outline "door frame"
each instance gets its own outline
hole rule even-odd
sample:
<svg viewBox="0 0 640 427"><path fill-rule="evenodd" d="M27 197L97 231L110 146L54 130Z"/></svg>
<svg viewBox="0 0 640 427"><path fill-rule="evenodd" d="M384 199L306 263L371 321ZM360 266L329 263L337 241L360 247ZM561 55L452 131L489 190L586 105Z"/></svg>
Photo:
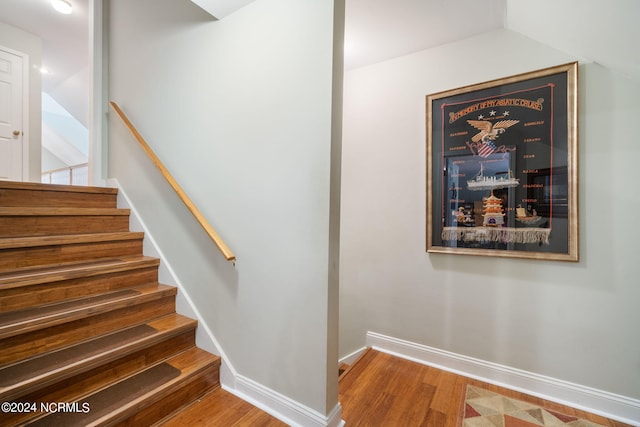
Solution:
<svg viewBox="0 0 640 427"><path fill-rule="evenodd" d="M30 160L29 127L30 123L29 118L30 74L29 75L30 66L29 55L24 52L18 51L2 45L0 45L0 49L10 54L20 57L22 60L22 86L21 90L22 108L21 114L22 116L22 122L20 131L22 134L22 162L21 181L26 182L30 180ZM24 132L26 128L28 132Z"/></svg>
<svg viewBox="0 0 640 427"><path fill-rule="evenodd" d="M107 123L108 103L108 80L107 76L108 64L108 0L89 0L89 59L90 75L89 92L90 96L89 105L90 110L89 119L89 185L105 186L108 170L108 127Z"/></svg>

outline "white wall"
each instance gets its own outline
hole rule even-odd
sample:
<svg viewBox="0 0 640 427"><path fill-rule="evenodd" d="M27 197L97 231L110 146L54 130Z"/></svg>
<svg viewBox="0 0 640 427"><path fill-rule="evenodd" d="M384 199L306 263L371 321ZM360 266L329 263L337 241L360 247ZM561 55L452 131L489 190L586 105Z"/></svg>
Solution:
<svg viewBox="0 0 640 427"><path fill-rule="evenodd" d="M505 19L505 27L560 50L571 53L587 60L597 62L608 68L616 70L640 84L640 50L637 45L640 38L640 28L637 24L637 20L640 15L640 2L633 0L614 0L607 2L596 0L539 0L534 3L517 0L507 0Z"/></svg>
<svg viewBox="0 0 640 427"><path fill-rule="evenodd" d="M635 176L640 149L636 140L640 93L639 83L596 63L582 63L579 68L579 168L580 262L571 263L433 254L425 253L426 192L425 95L580 59L507 30L501 30L348 72L345 76L341 231L340 353L343 357L365 345L365 332L370 331L633 398L640 399L640 312L638 308L640 267L636 258L640 229L634 225L635 213L640 211L640 199Z"/></svg>
<svg viewBox="0 0 640 427"><path fill-rule="evenodd" d="M69 166L65 163L49 150L43 147L42 152L42 171L44 172L56 169L64 168Z"/></svg>
<svg viewBox="0 0 640 427"><path fill-rule="evenodd" d="M28 55L29 79L29 113L28 122L29 126L27 131L29 138L29 181L36 182L40 182L41 164L41 76L38 68L40 65L42 53L42 40L36 36L17 28L4 23L0 22L0 45L24 53Z"/></svg>
<svg viewBox="0 0 640 427"><path fill-rule="evenodd" d="M332 120L333 1L299 0L258 0L218 22L192 3L167 0L110 1L110 100L117 102L238 258L236 268L224 261L196 224L183 222L185 208L176 200L153 201L161 185L154 177L135 178L134 172L148 167L135 163L122 146L127 138L111 113L109 175L120 181L220 345L237 374L285 396L324 416L337 407L337 326L329 314L337 312L337 280L329 281L330 263L337 265L337 256L329 257Z"/></svg>

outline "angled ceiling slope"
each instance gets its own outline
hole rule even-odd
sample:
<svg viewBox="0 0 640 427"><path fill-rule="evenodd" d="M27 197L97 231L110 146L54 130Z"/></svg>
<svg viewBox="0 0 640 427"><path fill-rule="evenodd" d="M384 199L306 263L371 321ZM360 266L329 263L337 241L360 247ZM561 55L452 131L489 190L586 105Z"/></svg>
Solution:
<svg viewBox="0 0 640 427"><path fill-rule="evenodd" d="M218 20L222 19L241 8L254 1L255 0L190 0L193 2Z"/></svg>
<svg viewBox="0 0 640 427"><path fill-rule="evenodd" d="M352 69L383 61L456 41L482 33L504 28L505 0L458 0L454 1L432 0L346 0L345 15L345 69Z"/></svg>
<svg viewBox="0 0 640 427"><path fill-rule="evenodd" d="M538 0L534 2L524 2L520 0L507 0L505 27L540 42L579 57L584 61L598 63L640 83L640 50L637 45L640 40L640 26L637 21L640 16L640 2L636 0L613 0L605 2L598 0Z"/></svg>

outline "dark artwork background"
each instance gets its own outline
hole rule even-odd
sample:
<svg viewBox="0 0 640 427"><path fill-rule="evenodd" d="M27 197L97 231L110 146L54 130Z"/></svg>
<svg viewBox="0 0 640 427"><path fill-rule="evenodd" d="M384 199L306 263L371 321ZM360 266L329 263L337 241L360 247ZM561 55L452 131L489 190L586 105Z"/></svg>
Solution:
<svg viewBox="0 0 640 427"><path fill-rule="evenodd" d="M569 226L568 221L568 160L567 72L551 75L431 100L432 181L432 221L433 227L432 244L436 246L512 250L537 252L568 253ZM482 199L490 195L491 190L471 191L466 182L473 179L481 170L484 176L499 178L510 174L521 182L516 187L493 190L493 195L502 199L505 216L503 228L550 228L549 244L530 243L476 242L460 240L442 240L443 227L482 227ZM481 140L484 122L501 129ZM538 216L536 221L523 222L516 218L524 213ZM464 222L456 222L456 212L462 212L467 216Z"/></svg>

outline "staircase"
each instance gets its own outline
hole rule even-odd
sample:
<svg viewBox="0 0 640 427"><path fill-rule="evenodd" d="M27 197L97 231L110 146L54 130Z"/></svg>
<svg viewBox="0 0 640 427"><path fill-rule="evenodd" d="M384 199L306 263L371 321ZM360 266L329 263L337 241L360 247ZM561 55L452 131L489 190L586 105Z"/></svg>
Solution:
<svg viewBox="0 0 640 427"><path fill-rule="evenodd" d="M197 321L175 314L176 288L158 284L158 260L142 255L143 233L129 232L129 210L116 208L117 189L78 187L0 181L0 402L12 402L2 406L0 425L65 426L111 425L142 426L160 423L206 393L219 387L219 358L194 346Z"/></svg>

